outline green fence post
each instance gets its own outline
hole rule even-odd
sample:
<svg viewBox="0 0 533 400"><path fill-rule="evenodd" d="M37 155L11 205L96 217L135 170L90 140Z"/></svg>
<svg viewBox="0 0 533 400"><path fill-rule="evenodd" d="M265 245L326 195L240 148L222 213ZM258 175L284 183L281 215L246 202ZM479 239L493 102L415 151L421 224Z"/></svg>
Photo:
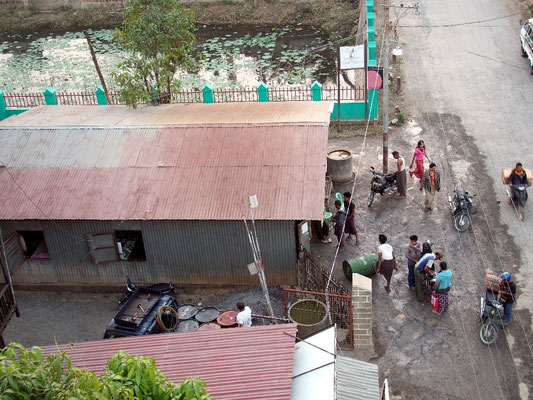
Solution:
<svg viewBox="0 0 533 400"><path fill-rule="evenodd" d="M366 5L367 11L366 9L367 13L373 12L373 0L367 0Z"/></svg>
<svg viewBox="0 0 533 400"><path fill-rule="evenodd" d="M203 95L203 102L206 103L214 103L214 99L213 88L210 84L206 84L202 89Z"/></svg>
<svg viewBox="0 0 533 400"><path fill-rule="evenodd" d="M268 86L263 82L262 82L258 85L257 89L258 93L258 101L261 102L267 102L269 101L268 96Z"/></svg>
<svg viewBox="0 0 533 400"><path fill-rule="evenodd" d="M368 42L374 42L375 40L375 28L373 27L368 27L367 32Z"/></svg>
<svg viewBox="0 0 533 400"><path fill-rule="evenodd" d="M7 118L7 114L6 110L7 108L4 96L4 92L0 89L0 120Z"/></svg>
<svg viewBox="0 0 533 400"><path fill-rule="evenodd" d="M375 14L373 12L369 12L367 13L368 27L374 27L374 22Z"/></svg>
<svg viewBox="0 0 533 400"><path fill-rule="evenodd" d="M57 103L56 92L54 88L48 87L44 92L43 94L45 98L45 101L46 105L55 105L59 104Z"/></svg>
<svg viewBox="0 0 533 400"><path fill-rule="evenodd" d="M371 66L375 66L376 64L376 42L369 42L368 45L368 65Z"/></svg>
<svg viewBox="0 0 533 400"><path fill-rule="evenodd" d="M109 105L109 104L105 95L104 89L103 88L101 84L96 90L95 92L97 99L97 104L100 105Z"/></svg>
<svg viewBox="0 0 533 400"><path fill-rule="evenodd" d="M321 101L321 96L322 84L315 80L311 87L312 93L312 100L315 101Z"/></svg>
<svg viewBox="0 0 533 400"><path fill-rule="evenodd" d="M369 114L368 119L370 120L374 120L378 118L378 90L376 89L372 89L368 90L368 97L369 103L368 110Z"/></svg>

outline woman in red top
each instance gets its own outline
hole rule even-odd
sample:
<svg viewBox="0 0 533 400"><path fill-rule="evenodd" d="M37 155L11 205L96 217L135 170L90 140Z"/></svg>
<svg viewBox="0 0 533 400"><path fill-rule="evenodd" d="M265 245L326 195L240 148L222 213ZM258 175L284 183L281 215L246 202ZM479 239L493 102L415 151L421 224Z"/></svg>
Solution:
<svg viewBox="0 0 533 400"><path fill-rule="evenodd" d="M416 163L416 167L414 171L410 171L409 173L411 177L414 175L419 179L422 179L424 175L424 157L426 157L429 163L431 162L426 152L425 144L423 140L419 140L414 152L413 158L409 167L411 170L415 161Z"/></svg>

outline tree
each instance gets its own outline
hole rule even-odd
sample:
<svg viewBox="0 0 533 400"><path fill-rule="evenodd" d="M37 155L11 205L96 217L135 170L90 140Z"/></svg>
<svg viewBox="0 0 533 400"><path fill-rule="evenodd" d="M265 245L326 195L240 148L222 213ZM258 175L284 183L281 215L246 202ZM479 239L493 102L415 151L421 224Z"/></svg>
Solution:
<svg viewBox="0 0 533 400"><path fill-rule="evenodd" d="M181 86L179 81L174 79L177 70L189 70L196 64L193 55L193 46L196 40L194 32L196 28L193 22L194 16L192 11L184 8L180 0L128 0L125 4L122 27L116 30L115 38L126 54L126 59L118 64L118 70L111 75L119 87L119 95L122 101L134 108L140 102L155 104L169 103L173 92L179 91Z"/></svg>
<svg viewBox="0 0 533 400"><path fill-rule="evenodd" d="M155 362L152 358L137 356L133 357L122 350L110 358L106 371L98 378L94 372L74 367L67 352L61 351L44 359L40 347L33 347L29 350L16 343L11 343L0 352L0 398L8 400L32 399L69 400L75 399L86 400L152 399L157 400L169 399L186 400L209 400L213 398L204 390L205 382L198 378L187 378L180 384L171 383L156 367Z"/></svg>

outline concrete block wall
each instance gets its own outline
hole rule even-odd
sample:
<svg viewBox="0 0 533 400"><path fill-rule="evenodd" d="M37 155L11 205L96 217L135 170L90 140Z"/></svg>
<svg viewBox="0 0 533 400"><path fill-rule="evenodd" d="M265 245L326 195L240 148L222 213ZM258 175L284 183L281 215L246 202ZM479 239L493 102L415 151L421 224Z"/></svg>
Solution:
<svg viewBox="0 0 533 400"><path fill-rule="evenodd" d="M371 279L360 274L354 273L352 276L352 299L353 321L354 349L368 349L373 350L372 321L372 283Z"/></svg>

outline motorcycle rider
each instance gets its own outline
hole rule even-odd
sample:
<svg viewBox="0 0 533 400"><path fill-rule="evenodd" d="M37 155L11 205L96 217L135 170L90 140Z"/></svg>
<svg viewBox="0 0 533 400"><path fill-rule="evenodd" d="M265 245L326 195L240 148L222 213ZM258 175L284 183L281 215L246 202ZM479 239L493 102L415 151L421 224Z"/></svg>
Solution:
<svg viewBox="0 0 533 400"><path fill-rule="evenodd" d="M500 292L501 298L504 308L503 326L507 326L509 324L512 314L512 309L515 299L516 290L516 286L512 279L512 275L508 272L504 272L500 277L502 280L500 286Z"/></svg>
<svg viewBox="0 0 533 400"><path fill-rule="evenodd" d="M528 186L528 181L526 173L522 166L522 165L519 161L515 167L512 171L509 177L509 184L511 191L511 197L513 202L517 202L517 191L518 193L517 185L521 185ZM526 191L525 196L527 200L527 193Z"/></svg>

